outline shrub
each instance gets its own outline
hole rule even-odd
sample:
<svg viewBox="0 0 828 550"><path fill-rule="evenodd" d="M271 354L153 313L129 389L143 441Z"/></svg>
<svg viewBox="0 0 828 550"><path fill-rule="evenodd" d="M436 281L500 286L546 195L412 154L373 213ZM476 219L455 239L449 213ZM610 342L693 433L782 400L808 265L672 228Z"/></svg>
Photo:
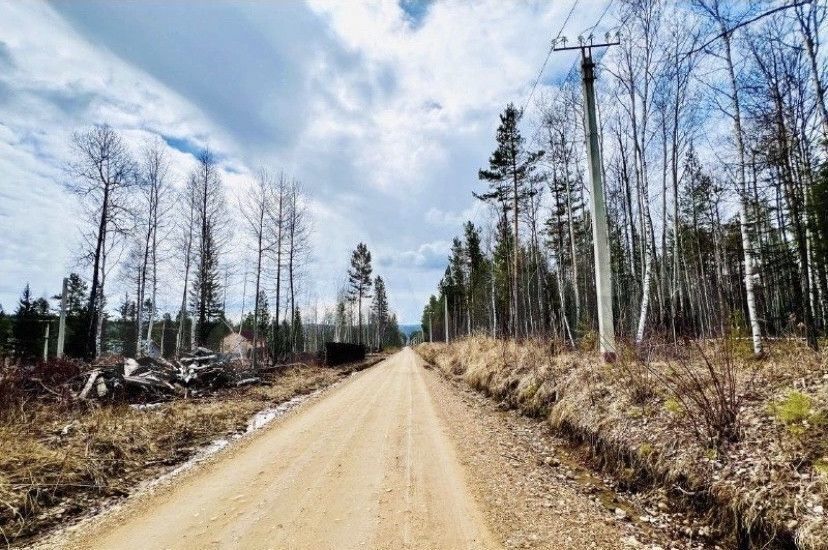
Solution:
<svg viewBox="0 0 828 550"><path fill-rule="evenodd" d="M741 385L737 378L738 369L727 342L721 349L708 353L696 343L693 349L698 352L683 356L678 354L675 359L667 362L666 369L652 364L647 364L650 371L663 385L673 398L667 400L665 407L671 412L682 411L681 418L688 423L693 432L705 446L711 446L721 449L726 443L738 440L740 428L739 413L744 396L752 386L753 376Z"/></svg>

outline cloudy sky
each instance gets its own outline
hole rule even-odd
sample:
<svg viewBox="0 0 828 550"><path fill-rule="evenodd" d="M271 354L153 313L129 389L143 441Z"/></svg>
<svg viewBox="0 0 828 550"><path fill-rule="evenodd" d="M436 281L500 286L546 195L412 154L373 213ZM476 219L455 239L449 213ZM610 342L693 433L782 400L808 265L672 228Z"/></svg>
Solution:
<svg viewBox="0 0 828 550"><path fill-rule="evenodd" d="M164 138L179 179L192 168L192 152L208 144L218 155L231 204L260 166L287 172L302 181L310 197L314 223L313 254L305 295L330 303L344 277L350 251L363 240L373 252L375 271L386 278L392 304L404 323L418 323L422 306L442 274L451 238L460 232L464 219L482 214L470 191L481 188L475 176L493 148L498 112L510 101L522 104L570 7L569 0L440 2L408 0L237 2L156 1L128 2L69 0L47 3L24 0L0 1L0 304L13 311L22 286L28 281L37 296L57 293L61 278L71 270L89 271L76 262L81 240L79 205L65 190L72 132L92 124L109 123L135 147L154 134ZM574 37L595 22L607 0L580 1L564 33ZM236 267L230 281L231 308L241 307L244 246L237 246L225 259ZM552 84L570 68L574 54L554 54L541 83ZM173 272L160 306L172 312L180 284ZM108 294L118 292L116 272Z"/></svg>

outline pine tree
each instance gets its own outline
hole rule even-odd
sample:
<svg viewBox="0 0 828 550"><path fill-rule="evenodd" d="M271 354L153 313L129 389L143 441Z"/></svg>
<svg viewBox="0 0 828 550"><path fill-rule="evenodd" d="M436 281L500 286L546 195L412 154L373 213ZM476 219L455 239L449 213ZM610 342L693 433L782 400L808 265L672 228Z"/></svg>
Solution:
<svg viewBox="0 0 828 550"><path fill-rule="evenodd" d="M259 291L258 310L258 318L259 322L258 331L259 335L265 335L270 325L270 314L269 305L266 293L263 291ZM249 331L252 333L254 325L254 312L248 312L241 325L241 330Z"/></svg>
<svg viewBox="0 0 828 550"><path fill-rule="evenodd" d="M502 239L506 243L505 235L508 230L508 208L505 201L507 188L510 195L511 203L514 247L511 251L513 264L510 280L511 297L510 324L513 335L518 335L520 323L519 309L520 299L519 293L520 277L520 244L519 223L521 206L530 191L527 185L535 170L537 163L544 153L543 151L530 152L525 150L524 141L518 126L523 113L510 103L500 116L500 123L496 135L497 147L490 157L488 169L481 169L478 173L479 179L490 183L491 191L479 198L499 202L503 213L501 229L504 235Z"/></svg>
<svg viewBox="0 0 828 550"><path fill-rule="evenodd" d="M371 259L371 255L364 243L359 243L352 254L351 261L351 267L348 272L348 277L349 289L348 296L351 302L357 302L358 306L358 328L357 343L363 343L362 302L364 298L370 298L370 291L372 284L371 276L372 272Z"/></svg>
<svg viewBox="0 0 828 550"><path fill-rule="evenodd" d="M398 322L396 314L391 314L388 320L387 326L385 328L385 332L382 343L384 347L398 347L402 346L403 342L402 334L399 329Z"/></svg>
<svg viewBox="0 0 828 550"><path fill-rule="evenodd" d="M138 309L134 300L131 300L129 296L125 294L122 302L118 309L120 317L118 324L118 336L120 352L125 355L130 356L134 356L137 348L136 319Z"/></svg>
<svg viewBox="0 0 828 550"><path fill-rule="evenodd" d="M294 314L291 329L293 336L293 349L294 353L300 352L304 350L304 335L303 324L300 309L298 306L294 308Z"/></svg>
<svg viewBox="0 0 828 550"><path fill-rule="evenodd" d="M88 292L88 284L76 273L71 273L68 278L66 309L66 318L64 348L65 354L71 357L80 357L84 355L85 339L85 330L88 325L88 305L86 299ZM59 300L60 295L54 297Z"/></svg>
<svg viewBox="0 0 828 550"><path fill-rule="evenodd" d="M466 295L470 330L483 326L486 317L488 288L488 264L481 248L481 240L479 231L469 220L464 226L464 250L468 273Z"/></svg>

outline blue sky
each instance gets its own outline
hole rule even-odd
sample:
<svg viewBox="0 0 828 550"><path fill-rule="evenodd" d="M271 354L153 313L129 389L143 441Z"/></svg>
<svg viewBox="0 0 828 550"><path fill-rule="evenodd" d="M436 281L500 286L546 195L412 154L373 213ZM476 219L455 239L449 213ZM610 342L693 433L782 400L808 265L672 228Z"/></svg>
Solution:
<svg viewBox="0 0 828 550"><path fill-rule="evenodd" d="M331 302L344 277L350 251L364 240L374 254L375 271L386 278L392 304L404 323L418 322L421 308L442 274L450 241L466 218L483 218L470 193L479 186L475 175L491 153L498 113L508 101L522 102L569 7L569 2L346 1L220 2L115 2L79 0L48 3L0 0L0 304L12 311L23 285L29 280L36 295L54 295L68 270L89 271L77 262L82 237L78 204L64 189L72 132L104 121L121 131L136 149L145 138L159 134L167 144L179 179L191 169L193 151L207 144L218 153L231 206L261 165L301 179L310 197L314 225L314 254L306 270L305 301L321 305ZM230 278L229 307L241 309L245 237L240 228L235 238L239 243L224 259L235 268ZM569 27L573 36L590 24L605 2L582 1ZM168 267L168 294L159 305L173 310L180 284L175 260ZM550 81L570 68L571 56L553 56L544 81ZM114 271L108 293L114 301L123 291Z"/></svg>

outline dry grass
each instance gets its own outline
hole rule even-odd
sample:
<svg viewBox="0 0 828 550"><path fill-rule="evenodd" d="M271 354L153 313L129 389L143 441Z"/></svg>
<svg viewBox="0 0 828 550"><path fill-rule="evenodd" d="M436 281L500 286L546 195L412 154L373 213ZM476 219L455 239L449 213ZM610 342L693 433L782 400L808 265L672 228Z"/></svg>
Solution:
<svg viewBox="0 0 828 550"><path fill-rule="evenodd" d="M210 397L174 400L153 408L140 410L124 404L101 405L90 403L27 399L13 403L0 414L0 542L23 542L47 528L95 508L102 500L127 494L142 481L153 478L166 469L191 457L197 450L218 437L244 430L250 417L260 410L333 383L350 370L303 366L285 371L271 377L268 386L251 386L223 391Z"/></svg>
<svg viewBox="0 0 828 550"><path fill-rule="evenodd" d="M687 495L714 508L721 521L741 526L741 537L775 538L777 542L812 549L828 547L828 523L825 512L828 489L828 381L828 354L818 355L796 344L772 348L767 358L757 363L746 350L709 342L699 349L693 347L653 350L642 359L640 352L623 351L621 363L609 366L597 361L596 354L579 352L553 353L546 342L532 341L520 344L472 337L449 345L424 343L417 348L421 355L447 375L457 376L484 393L530 415L546 418L552 425L572 437L590 443L609 461L636 468L638 475L656 481L678 495Z"/></svg>

